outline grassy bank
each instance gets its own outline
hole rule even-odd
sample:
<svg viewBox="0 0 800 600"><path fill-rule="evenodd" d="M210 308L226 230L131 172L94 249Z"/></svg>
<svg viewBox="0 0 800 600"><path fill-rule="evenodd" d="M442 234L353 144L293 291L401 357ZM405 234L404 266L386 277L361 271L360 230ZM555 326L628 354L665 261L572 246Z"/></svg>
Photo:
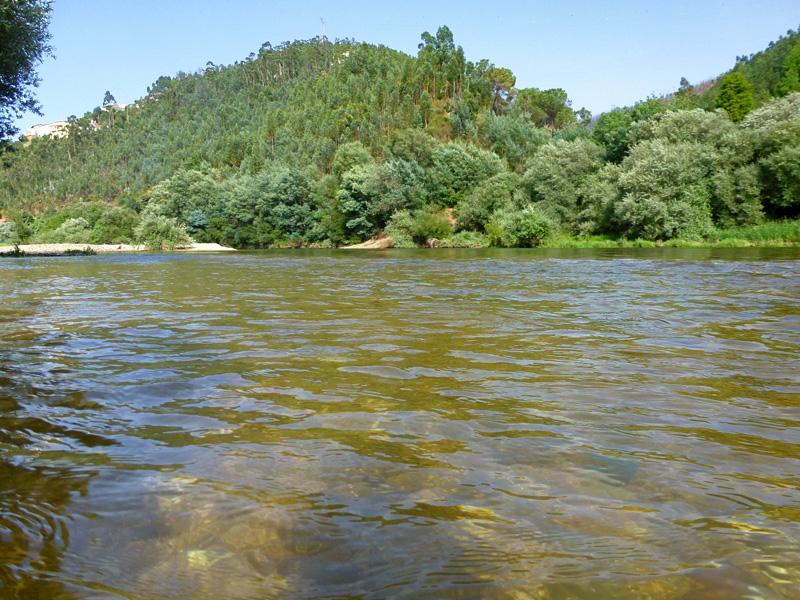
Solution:
<svg viewBox="0 0 800 600"><path fill-rule="evenodd" d="M704 239L674 239L663 241L656 241L640 239L629 239L608 235L600 235L580 237L563 234L553 236L544 241L539 247L556 249L561 248L649 248L662 247L693 248L783 247L800 246L800 220L789 220L785 221L771 221L756 225L715 230L714 234ZM470 232L457 234L436 243L440 247L487 247L491 245L491 239L487 236Z"/></svg>

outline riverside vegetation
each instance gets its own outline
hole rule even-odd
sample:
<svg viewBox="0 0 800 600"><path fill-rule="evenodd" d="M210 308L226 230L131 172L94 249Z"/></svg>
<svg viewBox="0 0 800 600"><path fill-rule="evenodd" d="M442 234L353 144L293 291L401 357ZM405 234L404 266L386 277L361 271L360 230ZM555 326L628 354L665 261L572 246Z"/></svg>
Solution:
<svg viewBox="0 0 800 600"><path fill-rule="evenodd" d="M3 146L0 173L0 245L30 242L114 243L139 242L159 249L197 240L244 248L283 246L338 246L388 234L396 245L491 246L762 245L800 243L800 59L800 34L791 30L761 53L737 59L734 69L719 78L692 87L685 79L676 93L610 111L593 120L587 109L574 110L565 90L517 89L513 72L484 60L470 63L446 26L434 34L424 33L416 58L384 47L339 40L316 39L264 46L239 63L159 78L136 104L120 110L108 92L103 107L69 121L68 136L17 141Z"/></svg>

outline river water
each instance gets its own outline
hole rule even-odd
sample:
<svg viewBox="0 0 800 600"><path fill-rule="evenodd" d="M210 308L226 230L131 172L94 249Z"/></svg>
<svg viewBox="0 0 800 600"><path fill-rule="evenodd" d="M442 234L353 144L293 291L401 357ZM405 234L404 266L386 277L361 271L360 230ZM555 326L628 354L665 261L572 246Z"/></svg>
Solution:
<svg viewBox="0 0 800 600"><path fill-rule="evenodd" d="M0 598L459 598L614 599L800 598L800 250L661 250L603 251L295 251L226 255L135 255L0 260Z"/></svg>

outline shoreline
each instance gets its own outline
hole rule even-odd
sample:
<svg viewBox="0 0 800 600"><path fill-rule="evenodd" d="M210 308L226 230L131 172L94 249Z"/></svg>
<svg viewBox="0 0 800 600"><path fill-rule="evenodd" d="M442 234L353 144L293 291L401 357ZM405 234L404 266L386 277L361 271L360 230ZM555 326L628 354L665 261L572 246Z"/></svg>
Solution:
<svg viewBox="0 0 800 600"><path fill-rule="evenodd" d="M531 248L521 247L504 248L499 246L453 245L446 244L408 247L392 245L391 238L379 238L356 244L334 248L317 248L325 250L363 250L367 251L406 250L443 250L464 249L468 250L507 249L571 250L652 249L733 249L760 248L765 249L800 248L800 242L783 240L749 240L737 239L714 241L699 241L676 240L660 243L642 240L592 240L569 238L542 244ZM9 245L0 246L0 257L53 257L88 256L100 254L165 253L232 253L240 250L213 243L197 243L168 250L154 251L143 245L119 244L81 244L59 243L57 244L26 244L16 247ZM305 250L315 249L315 246L299 246L291 249ZM289 249L279 245L263 251ZM254 249L241 249L246 252Z"/></svg>
<svg viewBox="0 0 800 600"><path fill-rule="evenodd" d="M59 256L119 253L135 253L152 251L145 245L117 244L90 244L56 243L54 244L27 244L16 246L6 245L0 247L0 256ZM194 243L187 246L178 247L169 252L236 252L236 249L213 243Z"/></svg>
<svg viewBox="0 0 800 600"><path fill-rule="evenodd" d="M490 248L521 249L547 249L551 250L582 249L655 249L674 248L678 249L695 248L699 249L750 248L795 248L800 247L800 241L776 239L768 240L729 239L713 241L698 241L677 239L664 242L657 242L646 240L628 240L622 239L614 240L567 238L546 242L537 246L529 247L510 247L483 245L467 245L449 244L446 240L442 241L436 240L434 244L411 246L394 246L389 237L375 240L371 240L358 244L339 247L340 250L380 250L427 249L436 250L459 249L486 249Z"/></svg>

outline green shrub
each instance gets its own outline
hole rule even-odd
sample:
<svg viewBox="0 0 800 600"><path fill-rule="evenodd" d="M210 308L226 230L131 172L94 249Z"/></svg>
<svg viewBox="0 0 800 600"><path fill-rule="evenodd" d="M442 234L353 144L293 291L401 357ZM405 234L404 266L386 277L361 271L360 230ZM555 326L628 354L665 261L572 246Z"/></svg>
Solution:
<svg viewBox="0 0 800 600"><path fill-rule="evenodd" d="M32 225L32 234L33 240L38 242L43 241L48 241L53 232L61 226L64 222L70 218L70 214L66 211L62 211L48 210L36 218Z"/></svg>
<svg viewBox="0 0 800 600"><path fill-rule="evenodd" d="M134 227L138 221L138 216L131 209L100 201L80 201L60 211L49 211L41 215L32 222L33 239L38 242L47 243L126 243L132 239Z"/></svg>
<svg viewBox="0 0 800 600"><path fill-rule="evenodd" d="M219 186L219 200L214 199L178 217L180 221L187 223L188 234L202 241L224 241L239 247L267 247L276 243L295 245L324 239L328 234L321 225L323 214L318 209L316 201L323 194L327 195L322 204L330 208L331 195L335 194L336 178L326 178L323 185L315 186L306 170L272 164L256 175L242 174L229 178Z"/></svg>
<svg viewBox="0 0 800 600"><path fill-rule="evenodd" d="M428 209L423 209L412 212L408 211L401 211L393 215L383 233L393 238L395 247L413 247L419 245L425 245L431 239L441 240L449 236L452 232L452 227L450 222L444 214Z"/></svg>
<svg viewBox="0 0 800 600"><path fill-rule="evenodd" d="M781 98L774 98L764 105L748 114L746 118L742 121L742 125L746 128L755 131L760 131L765 132L781 126L787 122L797 119L800 114L800 92L796 92Z"/></svg>
<svg viewBox="0 0 800 600"><path fill-rule="evenodd" d="M0 245L15 245L20 243L21 241L16 224L13 222L8 221L0 224Z"/></svg>
<svg viewBox="0 0 800 600"><path fill-rule="evenodd" d="M420 245L424 245L430 240L434 239L438 240L448 237L452 232L452 225L446 216L441 213L423 209L414 212L410 233L414 242Z"/></svg>
<svg viewBox="0 0 800 600"><path fill-rule="evenodd" d="M63 222L56 230L46 233L41 237L48 243L90 243L92 231L90 227L90 223L82 216L77 218L70 218Z"/></svg>
<svg viewBox="0 0 800 600"><path fill-rule="evenodd" d="M554 223L538 206L532 205L518 211L498 211L493 217L487 229L487 233L493 244L506 247L535 247L543 244L555 233L556 227Z"/></svg>
<svg viewBox="0 0 800 600"><path fill-rule="evenodd" d="M180 246L191 244L192 240L183 225L173 218L158 215L144 214L134 233L134 237L136 241L152 250L174 249Z"/></svg>
<svg viewBox="0 0 800 600"><path fill-rule="evenodd" d="M502 172L481 183L465 198L458 205L456 213L456 229L463 230L484 231L486 225L493 213L502 208L510 207L514 201L514 196L519 191L521 179L518 175L507 172Z"/></svg>
<svg viewBox="0 0 800 600"><path fill-rule="evenodd" d="M782 98L773 100L748 115L742 123L743 129L751 135L757 152L764 208L768 215L775 217L790 217L800 215L800 93L794 93Z"/></svg>
<svg viewBox="0 0 800 600"><path fill-rule="evenodd" d="M439 247L448 248L485 248L491 246L491 239L484 233L473 231L462 231L440 240Z"/></svg>
<svg viewBox="0 0 800 600"><path fill-rule="evenodd" d="M112 206L100 216L93 226L91 234L91 239L92 243L101 244L110 243L108 244L128 243L132 241L134 237L134 230L139 220L138 215L130 209L121 207Z"/></svg>
<svg viewBox="0 0 800 600"><path fill-rule="evenodd" d="M625 196L615 207L617 220L624 225L623 232L626 236L651 240L663 240L679 237L686 239L698 239L712 230L710 215L707 204L707 196L700 187L693 190L684 190L682 199L667 203L657 198Z"/></svg>
<svg viewBox="0 0 800 600"><path fill-rule="evenodd" d="M411 248L416 246L411 235L414 219L410 211L404 210L396 213L390 218L389 222L384 230L384 234L392 238L394 247L399 248Z"/></svg>

